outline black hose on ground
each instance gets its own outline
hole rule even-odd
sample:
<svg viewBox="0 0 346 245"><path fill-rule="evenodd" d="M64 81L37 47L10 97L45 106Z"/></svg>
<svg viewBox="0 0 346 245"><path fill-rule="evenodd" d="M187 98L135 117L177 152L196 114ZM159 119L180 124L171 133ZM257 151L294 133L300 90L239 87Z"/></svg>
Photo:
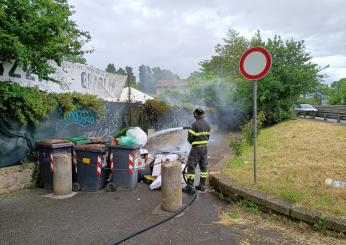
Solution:
<svg viewBox="0 0 346 245"><path fill-rule="evenodd" d="M144 228L126 236L125 237L118 240L114 243L111 243L115 245L120 244L130 239L131 238L143 233L148 230L153 228L170 220L182 212L189 206L193 203L197 196L197 192L195 192L190 201L179 210L168 217L154 224L148 226Z"/></svg>

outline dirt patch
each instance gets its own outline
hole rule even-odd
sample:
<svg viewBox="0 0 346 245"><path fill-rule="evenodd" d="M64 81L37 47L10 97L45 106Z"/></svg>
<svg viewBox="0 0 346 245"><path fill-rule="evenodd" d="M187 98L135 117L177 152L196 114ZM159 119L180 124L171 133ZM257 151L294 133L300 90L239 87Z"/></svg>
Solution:
<svg viewBox="0 0 346 245"><path fill-rule="evenodd" d="M220 219L218 224L227 227L240 236L244 237L243 244L346 244L345 237L336 237L339 235L335 233L330 233L326 234L315 231L307 224L300 222L294 222L284 217L272 213L268 214L249 210L243 208L240 203L233 203L229 205L228 210L220 211L219 215Z"/></svg>

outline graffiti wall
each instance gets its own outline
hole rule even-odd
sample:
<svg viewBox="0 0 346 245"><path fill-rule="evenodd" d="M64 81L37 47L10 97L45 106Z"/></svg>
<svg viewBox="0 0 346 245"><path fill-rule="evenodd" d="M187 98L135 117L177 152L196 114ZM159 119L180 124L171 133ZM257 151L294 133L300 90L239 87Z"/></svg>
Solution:
<svg viewBox="0 0 346 245"><path fill-rule="evenodd" d="M139 106L135 104L112 102L106 103L106 112L104 117L99 119L87 108L81 109L77 109L71 113L63 117L61 112L58 110L52 113L47 120L40 125L36 127L32 125L25 126L13 120L2 117L0 119L0 167L16 165L20 161L24 160L31 149L35 146L35 142L48 139L62 139L70 137L88 136L95 137L100 137L108 141L112 140L122 127L130 126L128 120L128 116L129 106L138 108ZM191 113L179 108L175 108L170 112L158 119L156 123L150 125L144 118L143 111L141 113L132 109L133 113L131 126L140 126L145 130L150 127L161 129L188 125L194 120Z"/></svg>
<svg viewBox="0 0 346 245"><path fill-rule="evenodd" d="M120 97L122 90L125 85L126 79L128 77L120 75L109 73L91 66L82 64L77 64L69 62L65 62L59 67L54 62L50 62L50 65L56 69L55 73L50 77L61 82L59 83L39 79L37 75L30 72L30 70L26 72L22 69L14 62L10 63L6 62L7 63L2 62L0 65L0 81L10 81L17 82L25 86L38 86L41 90L49 92L71 92L75 91L80 93L97 95L101 98L111 101L115 101Z"/></svg>

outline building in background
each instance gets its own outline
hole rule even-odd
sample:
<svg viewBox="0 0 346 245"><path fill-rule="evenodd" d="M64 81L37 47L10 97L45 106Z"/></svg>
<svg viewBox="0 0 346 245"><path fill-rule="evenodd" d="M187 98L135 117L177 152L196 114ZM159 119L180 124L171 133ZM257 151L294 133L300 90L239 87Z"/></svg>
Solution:
<svg viewBox="0 0 346 245"><path fill-rule="evenodd" d="M156 83L156 95L160 95L163 91L170 90L176 90L184 91L188 89L188 84L189 86L190 81L186 79L182 80L158 80Z"/></svg>

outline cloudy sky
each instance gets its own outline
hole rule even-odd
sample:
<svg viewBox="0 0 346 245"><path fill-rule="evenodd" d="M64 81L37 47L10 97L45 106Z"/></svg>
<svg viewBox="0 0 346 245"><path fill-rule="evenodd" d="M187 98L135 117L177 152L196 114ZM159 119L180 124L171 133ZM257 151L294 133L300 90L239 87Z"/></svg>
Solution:
<svg viewBox="0 0 346 245"><path fill-rule="evenodd" d="M265 38L278 34L285 38L304 39L308 50L313 56L315 62L322 66L331 65L325 72L328 76L327 83L346 76L346 0L247 0L97 0L70 0L70 4L74 6L76 12L73 17L81 29L90 31L92 38L90 45L96 50L87 56L88 63L99 68L104 69L108 63L114 63L117 67L132 66L137 71L139 65L144 64L171 70L184 79L192 72L199 69L198 63L214 54L214 46L221 41L231 27L249 38L258 28Z"/></svg>

